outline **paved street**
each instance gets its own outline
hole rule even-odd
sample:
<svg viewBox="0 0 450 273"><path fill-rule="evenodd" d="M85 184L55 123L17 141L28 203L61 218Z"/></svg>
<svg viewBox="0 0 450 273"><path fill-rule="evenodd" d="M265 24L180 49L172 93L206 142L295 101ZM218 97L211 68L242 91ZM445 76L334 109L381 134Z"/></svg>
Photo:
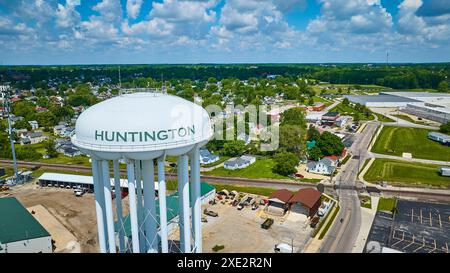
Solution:
<svg viewBox="0 0 450 273"><path fill-rule="evenodd" d="M328 233L319 251L323 253L336 252L341 252L350 253L358 235L361 224L361 211L360 204L356 190L340 189L338 192L341 209L338 214L337 220ZM378 126L378 122L368 122L366 127L360 135L356 139L350 149L350 151L353 156L336 177L335 183L341 186L355 186L359 168L361 168L364 162L368 157L367 148Z"/></svg>
<svg viewBox="0 0 450 273"><path fill-rule="evenodd" d="M407 161L416 162L428 164L443 165L450 165L450 162L448 161L429 160L425 159L413 158L406 158L399 156L386 155L382 154L375 153L371 153L372 156L370 157L381 158L385 158L389 159Z"/></svg>

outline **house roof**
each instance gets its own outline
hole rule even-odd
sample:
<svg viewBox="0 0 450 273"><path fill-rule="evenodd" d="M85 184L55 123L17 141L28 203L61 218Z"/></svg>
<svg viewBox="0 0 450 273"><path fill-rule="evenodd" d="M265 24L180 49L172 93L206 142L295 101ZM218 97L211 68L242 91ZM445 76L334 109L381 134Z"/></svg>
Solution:
<svg viewBox="0 0 450 273"><path fill-rule="evenodd" d="M51 236L48 232L26 209L15 197L6 197L4 198L0 198L0 243L8 243L37 238Z"/></svg>
<svg viewBox="0 0 450 273"><path fill-rule="evenodd" d="M304 188L306 189L301 189L294 193L292 197L289 201L291 203L300 203L304 205L309 208L312 208L320 198L321 196L321 192L313 188Z"/></svg>
<svg viewBox="0 0 450 273"><path fill-rule="evenodd" d="M290 200L294 193L286 189L279 189L281 190L274 191L269 197L269 199L277 199L285 203L286 203Z"/></svg>

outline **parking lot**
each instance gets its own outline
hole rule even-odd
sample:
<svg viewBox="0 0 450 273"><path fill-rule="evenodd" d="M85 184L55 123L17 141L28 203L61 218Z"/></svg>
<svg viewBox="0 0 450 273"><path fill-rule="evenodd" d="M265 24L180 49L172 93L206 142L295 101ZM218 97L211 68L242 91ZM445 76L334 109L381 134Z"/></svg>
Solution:
<svg viewBox="0 0 450 273"><path fill-rule="evenodd" d="M249 206L239 211L236 207L218 202L216 205L209 205L208 209L212 210L218 213L219 217L213 217L207 216L207 223L203 223L203 252L213 252L212 248L217 245L223 245L225 248L219 252L236 253L273 253L275 245L279 243L293 244L296 252L301 252L306 244L310 237L311 228L302 221L298 221L293 215L289 215L285 218L269 216L264 213L262 205L254 212ZM268 216L275 220L274 224L267 230L261 228L261 225Z"/></svg>
<svg viewBox="0 0 450 273"><path fill-rule="evenodd" d="M446 204L436 204L402 200L397 201L397 211L392 219L386 213L378 212L371 230L368 241L378 241L383 246L389 247L399 251L410 253L449 253L450 235L450 206Z"/></svg>

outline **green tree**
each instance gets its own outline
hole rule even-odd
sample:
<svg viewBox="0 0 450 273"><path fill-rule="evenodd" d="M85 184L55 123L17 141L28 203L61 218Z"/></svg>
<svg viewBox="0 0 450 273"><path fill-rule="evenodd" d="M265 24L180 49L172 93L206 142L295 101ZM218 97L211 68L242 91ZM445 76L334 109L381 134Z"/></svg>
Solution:
<svg viewBox="0 0 450 273"><path fill-rule="evenodd" d="M274 160L276 163L272 169L272 171L281 175L285 176L290 175L297 172L296 166L297 166L299 161L297 156L293 153L285 152L281 152L283 153L279 153L274 156Z"/></svg>
<svg viewBox="0 0 450 273"><path fill-rule="evenodd" d="M281 114L281 125L295 125L306 129L307 125L307 123L305 117L305 110L302 108L292 108L285 111Z"/></svg>
<svg viewBox="0 0 450 273"><path fill-rule="evenodd" d="M49 158L54 158L58 156L58 154L55 148L55 144L52 138L44 143L44 147Z"/></svg>
<svg viewBox="0 0 450 273"><path fill-rule="evenodd" d="M344 150L344 146L340 138L334 134L327 131L324 131L318 140L316 146L321 150L322 154L326 156L333 155L341 155L343 148Z"/></svg>
<svg viewBox="0 0 450 273"><path fill-rule="evenodd" d="M308 158L312 160L316 161L320 160L323 156L321 149L317 146L315 146L309 150L308 153Z"/></svg>
<svg viewBox="0 0 450 273"><path fill-rule="evenodd" d="M282 125L279 129L279 139L280 147L285 149L286 151L294 153L299 157L304 155L305 151L306 143L305 144L306 133L304 129L299 126L293 125Z"/></svg>
<svg viewBox="0 0 450 273"><path fill-rule="evenodd" d="M57 119L55 115L52 112L48 111L46 112L38 113L36 116L36 121L38 122L39 126L49 128L49 127L53 127L57 123Z"/></svg>
<svg viewBox="0 0 450 273"><path fill-rule="evenodd" d="M307 133L307 137L308 141L312 141L313 140L317 141L319 139L320 135L319 131L313 126L311 125L308 129Z"/></svg>
<svg viewBox="0 0 450 273"><path fill-rule="evenodd" d="M450 122L445 123L447 124L442 124L440 127L440 132L447 134L450 133Z"/></svg>
<svg viewBox="0 0 450 273"><path fill-rule="evenodd" d="M16 129L26 129L30 131L31 129L32 131L32 128L30 124L24 119L22 120L20 120L15 122L13 127Z"/></svg>
<svg viewBox="0 0 450 273"><path fill-rule="evenodd" d="M234 141L229 141L224 143L222 151L222 154L228 156L237 156L241 154L242 154L245 149L245 142L241 140L232 140Z"/></svg>
<svg viewBox="0 0 450 273"><path fill-rule="evenodd" d="M350 102L348 98L344 98L342 102L343 105L349 105Z"/></svg>
<svg viewBox="0 0 450 273"><path fill-rule="evenodd" d="M438 88L437 88L439 92L448 92L449 90L449 85L447 81L441 81L438 86Z"/></svg>

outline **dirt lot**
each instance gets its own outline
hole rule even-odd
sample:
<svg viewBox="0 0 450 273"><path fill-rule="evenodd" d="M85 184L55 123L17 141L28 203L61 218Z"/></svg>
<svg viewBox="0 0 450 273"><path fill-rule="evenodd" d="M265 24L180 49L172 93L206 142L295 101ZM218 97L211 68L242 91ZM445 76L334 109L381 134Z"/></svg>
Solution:
<svg viewBox="0 0 450 273"><path fill-rule="evenodd" d="M306 243L310 237L310 228L305 226L303 221L298 221L291 215L285 217L284 221L280 218L274 218L275 222L269 230L265 230L260 227L267 216L263 211L261 206L257 211L253 211L248 207L240 211L235 207L228 204L217 203L216 205L208 206L208 209L218 212L219 217L213 217L207 216L208 222L203 224L203 252L213 252L212 248L216 245L223 245L226 247L219 252L236 253L273 253L275 244L280 243L284 243L291 244L293 238L294 246L298 252L302 251Z"/></svg>
<svg viewBox="0 0 450 273"><path fill-rule="evenodd" d="M14 196L26 207L41 205L52 215L71 233L75 236L79 243L81 248L81 252L98 252L97 233L97 229L94 196L93 194L86 194L81 197L75 197L72 190L68 189L46 188L41 188L33 183L12 187L9 193ZM128 201L124 199L124 204Z"/></svg>

